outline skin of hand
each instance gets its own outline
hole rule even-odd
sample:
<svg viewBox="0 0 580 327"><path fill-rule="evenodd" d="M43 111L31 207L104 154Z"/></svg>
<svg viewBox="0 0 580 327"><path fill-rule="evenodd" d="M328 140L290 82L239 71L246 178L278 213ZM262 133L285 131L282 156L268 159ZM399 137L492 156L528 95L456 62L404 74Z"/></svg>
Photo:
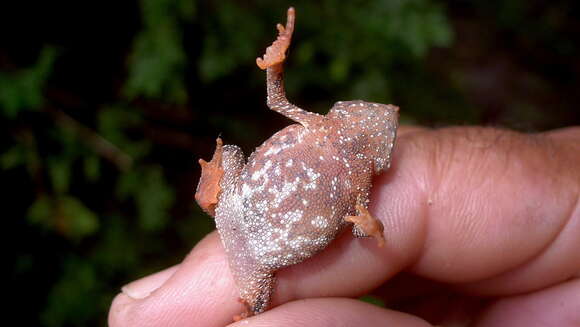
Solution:
<svg viewBox="0 0 580 327"><path fill-rule="evenodd" d="M580 126L536 134L523 134L501 129L474 127L458 127L433 130L414 127L401 127L391 169L374 180L370 210L384 224L385 246L379 249L373 239L353 239L350 233L343 233L326 250L304 262L280 271L271 311L233 323L231 318L242 309L219 236L214 232L198 243L182 263L127 285L112 303L109 315L109 326L311 326L429 326L433 324L445 326L580 326ZM372 294L384 300L388 309L353 299L364 294Z"/></svg>

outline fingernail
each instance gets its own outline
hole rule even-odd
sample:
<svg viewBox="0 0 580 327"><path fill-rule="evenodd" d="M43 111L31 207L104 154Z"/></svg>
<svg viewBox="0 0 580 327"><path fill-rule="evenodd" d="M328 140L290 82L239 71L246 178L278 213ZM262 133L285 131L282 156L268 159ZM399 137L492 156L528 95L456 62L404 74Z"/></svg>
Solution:
<svg viewBox="0 0 580 327"><path fill-rule="evenodd" d="M122 287L121 290L122 292L131 298L137 300L146 298L153 292L163 285L175 272L178 269L179 265L177 265L161 271L132 282Z"/></svg>

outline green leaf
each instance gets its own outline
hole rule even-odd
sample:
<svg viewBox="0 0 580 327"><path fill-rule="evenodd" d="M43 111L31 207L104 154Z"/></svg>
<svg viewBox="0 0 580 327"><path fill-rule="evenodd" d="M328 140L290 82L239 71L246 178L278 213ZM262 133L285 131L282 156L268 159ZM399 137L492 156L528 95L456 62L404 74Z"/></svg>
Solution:
<svg viewBox="0 0 580 327"><path fill-rule="evenodd" d="M43 90L56 58L56 50L51 47L45 47L41 52L36 64L32 67L8 74L0 72L0 113L9 118L15 118L20 111L25 110L33 110L37 109L42 105L43 99Z"/></svg>
<svg viewBox="0 0 580 327"><path fill-rule="evenodd" d="M367 295L360 297L359 300L371 304L381 307L385 307L385 302L381 299L377 297L370 295Z"/></svg>
<svg viewBox="0 0 580 327"><path fill-rule="evenodd" d="M218 38L214 35L208 35L205 40L205 44L199 62L199 66L200 76L205 83L209 83L217 79L226 75L234 69L236 63L233 55L223 53L223 49Z"/></svg>
<svg viewBox="0 0 580 327"><path fill-rule="evenodd" d="M98 230L99 222L97 215L89 209L77 198L70 196L64 196L59 199L59 206L61 210L62 220L63 226L61 227L63 232L73 239L81 239L94 233Z"/></svg>
<svg viewBox="0 0 580 327"><path fill-rule="evenodd" d="M96 295L101 293L99 278L95 269L90 263L78 257L68 256L64 262L62 271L57 281L53 284L47 297L47 305L40 314L40 318L44 326L52 327L63 326L89 326L89 324L97 315L100 309L99 306L95 305Z"/></svg>
<svg viewBox="0 0 580 327"><path fill-rule="evenodd" d="M121 271L128 270L140 264L138 258L138 254L143 250L143 246L136 237L131 228L129 220L122 216L114 215L103 217L103 223L96 247L93 253L93 258L96 264L104 270L105 276L109 276L114 275Z"/></svg>
<svg viewBox="0 0 580 327"><path fill-rule="evenodd" d="M135 170L131 170L121 175L116 186L116 196L121 200L125 200L131 195L138 189L140 185L141 175Z"/></svg>
<svg viewBox="0 0 580 327"><path fill-rule="evenodd" d="M174 193L163 177L161 167L148 167L142 174L141 178L138 182L139 186L137 190L136 199L140 225L145 231L156 231L164 227L169 220L169 209L173 203L174 197Z"/></svg>
<svg viewBox="0 0 580 327"><path fill-rule="evenodd" d="M187 0L178 0L177 3L177 10L180 15L180 17L187 21L191 21L195 17L196 13L195 1Z"/></svg>
<svg viewBox="0 0 580 327"><path fill-rule="evenodd" d="M27 217L31 224L35 225L39 225L47 227L52 225L50 218L52 214L53 208L52 203L52 199L45 195L40 195L33 203L28 209Z"/></svg>
<svg viewBox="0 0 580 327"><path fill-rule="evenodd" d="M200 78L206 83L212 82L233 72L233 70L241 66L247 66L252 64L260 53L255 51L262 51L266 48L259 49L257 46L258 40L257 36L264 30L274 32L270 24L267 30L262 21L255 19L256 13L234 1L217 1L214 13L207 24L212 31L205 36L203 42L203 46L198 64L198 69L200 73Z"/></svg>
<svg viewBox="0 0 580 327"><path fill-rule="evenodd" d="M28 209L28 220L32 224L53 230L74 240L79 240L85 237L93 234L98 230L99 222L97 215L89 209L78 199L69 195L62 196L54 199L45 195L40 195Z"/></svg>
<svg viewBox="0 0 580 327"><path fill-rule="evenodd" d="M330 77L333 81L338 82L344 82L349 74L350 66L349 57L337 55L332 61L330 65Z"/></svg>
<svg viewBox="0 0 580 327"><path fill-rule="evenodd" d="M126 153L133 159L139 159L149 153L151 147L151 143L144 140L135 141L128 138L128 131L133 128L142 124L143 120L140 114L134 109L130 107L120 106L113 106L102 109L98 115L98 131L105 139L112 143Z"/></svg>
<svg viewBox="0 0 580 327"><path fill-rule="evenodd" d="M55 199L45 195L40 195L28 209L27 216L31 224L44 227L64 235L73 240L79 240L85 237L93 234L98 230L99 222L97 215L89 209L78 199L69 195L61 196Z"/></svg>
<svg viewBox="0 0 580 327"><path fill-rule="evenodd" d="M60 194L64 193L68 190L71 176L71 164L68 160L63 157L50 157L47 161L48 166L48 170L52 185L55 191Z"/></svg>
<svg viewBox="0 0 580 327"><path fill-rule="evenodd" d="M7 170L12 169L25 163L25 155L22 146L18 145L12 147L5 152L0 155L0 166L2 170Z"/></svg>
<svg viewBox="0 0 580 327"><path fill-rule="evenodd" d="M191 7L176 5L174 1L160 0L142 0L141 4L145 27L136 37L129 59L129 70L128 79L123 92L130 99L138 97L156 98L175 103L184 103L187 99L183 74L186 63L186 58L182 42L182 35L180 22L181 18L189 19L193 11Z"/></svg>
<svg viewBox="0 0 580 327"><path fill-rule="evenodd" d="M100 174L100 161L98 157L94 155L89 155L84 158L83 163L84 173L87 179L92 182L96 181L99 178Z"/></svg>

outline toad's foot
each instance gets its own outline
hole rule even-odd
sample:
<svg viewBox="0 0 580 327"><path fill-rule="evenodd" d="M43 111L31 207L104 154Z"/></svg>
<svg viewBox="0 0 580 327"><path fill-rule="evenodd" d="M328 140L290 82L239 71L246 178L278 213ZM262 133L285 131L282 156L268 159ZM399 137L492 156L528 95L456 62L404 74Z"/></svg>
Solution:
<svg viewBox="0 0 580 327"><path fill-rule="evenodd" d="M237 322L253 315L253 313L250 306L247 301L243 300L242 298L238 298L238 302L242 303L244 306L245 310L241 313L233 316L233 321Z"/></svg>
<svg viewBox="0 0 580 327"><path fill-rule="evenodd" d="M212 216L215 216L215 208L218 202L218 197L221 190L220 185L220 181L224 175L224 171L222 165L223 143L221 139L217 137L216 142L216 149L210 162L200 159L199 164L201 165L202 171L199 183L196 190L195 199L203 210Z"/></svg>
<svg viewBox="0 0 580 327"><path fill-rule="evenodd" d="M279 32L277 39L273 42L271 46L267 48L263 58L257 58L256 62L259 67L264 70L270 67L283 63L286 57L285 54L290 44L294 28L295 16L295 11L293 7L290 7L287 12L287 20L286 27L280 24L276 25Z"/></svg>
<svg viewBox="0 0 580 327"><path fill-rule="evenodd" d="M354 224L353 233L357 236L370 236L375 238L379 247L384 247L385 241L383 234L384 227L381 221L372 216L368 211L366 207L360 204L357 204L356 207L358 215L354 216L347 216L343 219Z"/></svg>

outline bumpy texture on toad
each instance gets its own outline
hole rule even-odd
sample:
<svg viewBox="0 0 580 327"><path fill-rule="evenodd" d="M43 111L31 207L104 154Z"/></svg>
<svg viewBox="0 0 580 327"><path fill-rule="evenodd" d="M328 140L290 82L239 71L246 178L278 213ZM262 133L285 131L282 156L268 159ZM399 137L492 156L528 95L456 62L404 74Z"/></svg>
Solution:
<svg viewBox="0 0 580 327"><path fill-rule="evenodd" d="M267 50L263 59L258 58L257 63L263 69L267 69L268 107L299 123L287 127L274 135L252 153L246 164L242 151L237 146L225 145L218 138L216 152L209 163L202 160L202 177L195 196L199 203L209 214L215 214L216 224L229 259L230 267L240 291L241 299L248 311L237 318L262 312L268 307L274 286L274 274L278 269L301 262L325 248L347 224L352 223L354 236L371 236L376 238L380 247L384 243L382 224L366 210L372 176L388 168L398 125L398 110L397 106L359 101L338 101L325 116L309 112L290 104L286 98L283 83L283 63L294 27L294 8L289 8L286 28L278 24L279 37Z"/></svg>

